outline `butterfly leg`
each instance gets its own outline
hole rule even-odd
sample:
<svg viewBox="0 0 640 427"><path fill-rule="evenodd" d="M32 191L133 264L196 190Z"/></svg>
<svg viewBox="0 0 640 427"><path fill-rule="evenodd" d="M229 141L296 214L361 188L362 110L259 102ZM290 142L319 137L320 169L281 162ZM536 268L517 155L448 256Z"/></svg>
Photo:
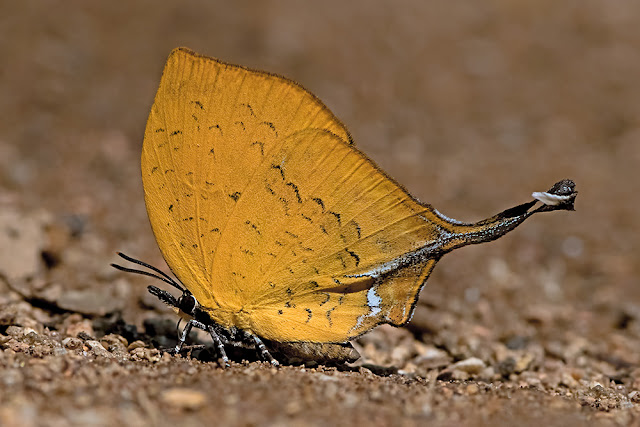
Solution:
<svg viewBox="0 0 640 427"><path fill-rule="evenodd" d="M228 357L227 357L223 342L220 336L213 325L207 324L207 325L194 319L189 320L180 334L178 343L173 351L176 355L179 352L184 344L189 333L194 326L200 329L207 331L211 337L213 342L217 349L218 354L223 361L223 367L227 367L230 366Z"/></svg>
<svg viewBox="0 0 640 427"><path fill-rule="evenodd" d="M179 354L179 353L183 346L186 340L186 339L192 328L198 322L194 320L189 320L183 329L180 333L178 338L178 342L176 346L171 353L175 354ZM180 323L179 321L178 324Z"/></svg>
<svg viewBox="0 0 640 427"><path fill-rule="evenodd" d="M266 361L270 362L274 366L279 366L279 362L272 356L261 339L258 336L242 331L244 338L248 340L252 340L259 352L261 357Z"/></svg>
<svg viewBox="0 0 640 427"><path fill-rule="evenodd" d="M227 357L223 342L213 326L211 325L207 325L206 329L209 333L213 341L217 348L219 356L223 361L223 367L229 367L230 365L228 357Z"/></svg>

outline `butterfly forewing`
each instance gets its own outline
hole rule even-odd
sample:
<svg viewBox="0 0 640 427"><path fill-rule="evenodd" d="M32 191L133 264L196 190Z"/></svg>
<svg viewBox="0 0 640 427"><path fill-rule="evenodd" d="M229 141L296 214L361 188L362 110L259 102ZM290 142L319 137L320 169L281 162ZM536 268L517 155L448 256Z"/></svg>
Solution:
<svg viewBox="0 0 640 427"><path fill-rule="evenodd" d="M171 269L204 306L236 305L233 300L218 301L218 289L237 290L236 284L221 277L214 277L212 271L220 240L233 238L233 230L228 229L227 222L234 217L237 204L265 157L279 141L297 130L308 128L325 129L350 142L350 137L346 129L317 98L293 82L271 74L249 70L195 54L185 49L176 49L169 57L146 128L142 157L142 171L147 209L152 227L162 253Z"/></svg>

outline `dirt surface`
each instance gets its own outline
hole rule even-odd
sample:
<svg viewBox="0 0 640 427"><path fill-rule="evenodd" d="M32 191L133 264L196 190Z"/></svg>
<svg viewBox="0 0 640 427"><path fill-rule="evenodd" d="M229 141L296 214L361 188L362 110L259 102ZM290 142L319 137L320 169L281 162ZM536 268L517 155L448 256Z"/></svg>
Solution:
<svg viewBox="0 0 640 427"><path fill-rule="evenodd" d="M192 2L3 2L0 7L0 281L0 425L315 425L363 424L374 425L623 425L640 423L640 291L639 274L640 112L640 3L628 1L495 1L487 2L378 1L301 3L292 1ZM313 91L347 124L358 146L419 198L459 220L474 221L528 200L532 191L542 191L561 178L574 178L580 191L575 211L539 215L495 243L465 248L444 257L424 289L413 320L407 328L381 327L354 343L364 357L350 367L268 367L249 352L236 352L231 369L222 370L207 349L196 346L178 357L157 350L175 343L175 317L145 290L151 279L123 274L109 267L117 249L165 269L146 218L139 168L143 129L166 56L177 45L230 61L287 75ZM191 343L211 345L206 336L196 335Z"/></svg>

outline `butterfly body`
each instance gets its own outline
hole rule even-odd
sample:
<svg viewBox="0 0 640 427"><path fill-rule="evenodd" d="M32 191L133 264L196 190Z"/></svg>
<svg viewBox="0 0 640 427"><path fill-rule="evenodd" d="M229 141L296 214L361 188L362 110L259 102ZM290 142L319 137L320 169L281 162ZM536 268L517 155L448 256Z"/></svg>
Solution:
<svg viewBox="0 0 640 427"><path fill-rule="evenodd" d="M167 264L215 325L226 331L238 331L276 343L305 343L309 354L331 352L331 344L343 344L382 323L401 325L410 320L419 292L440 257L458 246L492 240L513 229L532 214L534 201L475 224L465 224L445 217L429 205L420 203L355 147L346 127L310 92L283 77L221 62L182 48L171 52L146 126L141 165L146 205L154 234ZM545 210L568 209L576 195L571 181L563 190L567 203Z"/></svg>

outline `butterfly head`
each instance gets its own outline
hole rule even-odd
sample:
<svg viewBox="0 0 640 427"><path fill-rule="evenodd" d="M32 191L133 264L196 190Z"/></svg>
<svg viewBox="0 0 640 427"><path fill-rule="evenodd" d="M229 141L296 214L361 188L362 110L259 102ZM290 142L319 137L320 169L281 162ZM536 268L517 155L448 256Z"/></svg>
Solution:
<svg viewBox="0 0 640 427"><path fill-rule="evenodd" d="M198 311L200 307L198 302L191 292L185 289L182 295L178 298L176 308L181 312L193 318L195 318Z"/></svg>

